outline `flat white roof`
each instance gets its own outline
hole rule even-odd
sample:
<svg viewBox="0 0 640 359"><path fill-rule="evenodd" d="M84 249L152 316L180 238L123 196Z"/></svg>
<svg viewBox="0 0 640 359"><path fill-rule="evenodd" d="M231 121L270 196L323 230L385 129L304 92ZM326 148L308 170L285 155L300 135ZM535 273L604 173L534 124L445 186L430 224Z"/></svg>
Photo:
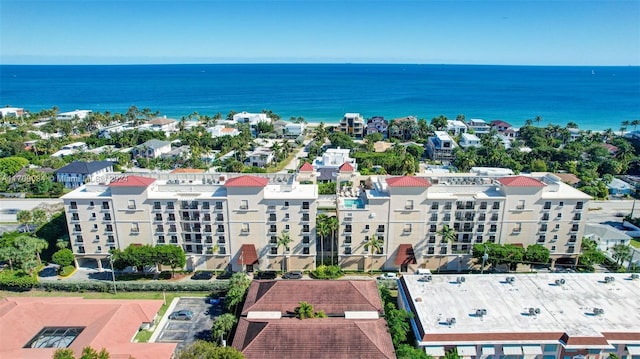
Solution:
<svg viewBox="0 0 640 359"><path fill-rule="evenodd" d="M543 333L564 332L570 336L585 337L601 337L603 332L640 333L640 307L637 301L640 296L640 280L631 280L629 274L595 273L541 273L535 274L433 275L431 282L419 282L420 275L404 275L403 279L420 322L426 334L455 334L484 333ZM605 283L605 276L615 277L615 282ZM594 308L602 308L604 314L594 314ZM512 284L506 281L507 276L516 277ZM455 325L446 324L449 318L455 318ZM487 314L477 316L477 311L485 309ZM566 280L562 286L555 283L560 279ZM458 277L465 277L463 284L458 282ZM447 340L442 342L430 344L446 344ZM528 340L523 340L521 344L526 344ZM534 314L529 314L532 307Z"/></svg>

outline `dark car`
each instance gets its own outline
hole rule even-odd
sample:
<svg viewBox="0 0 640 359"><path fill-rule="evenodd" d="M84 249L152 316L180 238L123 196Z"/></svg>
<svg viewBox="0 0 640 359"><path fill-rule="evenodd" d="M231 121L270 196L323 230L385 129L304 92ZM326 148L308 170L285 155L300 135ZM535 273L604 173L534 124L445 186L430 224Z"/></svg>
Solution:
<svg viewBox="0 0 640 359"><path fill-rule="evenodd" d="M192 320L193 316L193 312L189 310L180 310L170 314L168 318L172 320Z"/></svg>
<svg viewBox="0 0 640 359"><path fill-rule="evenodd" d="M262 272L258 272L255 276L255 279L264 280L272 280L276 278L277 276L277 272L275 271L260 271Z"/></svg>
<svg viewBox="0 0 640 359"><path fill-rule="evenodd" d="M233 273L234 272L225 272L216 276L217 279L230 279L232 277Z"/></svg>
<svg viewBox="0 0 640 359"><path fill-rule="evenodd" d="M283 277L285 279L300 279L303 277L303 273L300 271L292 271L285 273Z"/></svg>
<svg viewBox="0 0 640 359"><path fill-rule="evenodd" d="M213 272L209 271L198 271L194 273L194 275L190 278L193 280L210 280L212 277L213 279Z"/></svg>

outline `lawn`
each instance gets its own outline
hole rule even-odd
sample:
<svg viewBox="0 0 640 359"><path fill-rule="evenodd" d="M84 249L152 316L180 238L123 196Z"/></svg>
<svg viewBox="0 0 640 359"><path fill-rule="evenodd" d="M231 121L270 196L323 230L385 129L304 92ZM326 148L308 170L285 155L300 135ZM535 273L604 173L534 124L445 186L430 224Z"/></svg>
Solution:
<svg viewBox="0 0 640 359"><path fill-rule="evenodd" d="M634 248L639 248L640 250L640 240L634 239L633 238L630 242L631 246L636 247Z"/></svg>

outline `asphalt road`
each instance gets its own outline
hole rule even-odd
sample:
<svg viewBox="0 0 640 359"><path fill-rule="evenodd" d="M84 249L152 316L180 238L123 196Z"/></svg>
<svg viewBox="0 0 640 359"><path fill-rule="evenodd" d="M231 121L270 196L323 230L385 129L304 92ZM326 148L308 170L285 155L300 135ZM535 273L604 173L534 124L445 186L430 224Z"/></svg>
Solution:
<svg viewBox="0 0 640 359"><path fill-rule="evenodd" d="M193 319L189 321L177 320L167 320L166 324L161 330L156 342L178 342L177 351L199 339L204 339L211 340L211 329L214 319L222 313L222 304L215 305L207 303L206 298L180 298L173 311L184 310L191 310L193 313ZM171 315L167 311L166 316Z"/></svg>
<svg viewBox="0 0 640 359"><path fill-rule="evenodd" d="M584 218L587 223L602 223L611 221L614 222L622 222L624 216L630 214L633 208L633 217L640 217L640 201L637 201L634 208L634 200L623 200L613 199L606 201L590 201L588 205L587 209L584 213ZM624 215L622 217L616 215L620 214Z"/></svg>

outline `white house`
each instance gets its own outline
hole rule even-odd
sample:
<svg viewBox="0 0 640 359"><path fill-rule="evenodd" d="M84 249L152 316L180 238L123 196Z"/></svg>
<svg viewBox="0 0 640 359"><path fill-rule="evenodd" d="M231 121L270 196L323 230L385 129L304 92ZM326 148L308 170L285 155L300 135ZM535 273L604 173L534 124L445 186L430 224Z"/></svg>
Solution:
<svg viewBox="0 0 640 359"><path fill-rule="evenodd" d="M85 151L89 148L88 147L85 142L73 142L75 143L71 143L64 146L58 151L51 155L51 156L56 157L61 157L74 154L81 151Z"/></svg>
<svg viewBox="0 0 640 359"><path fill-rule="evenodd" d="M135 159L137 157L152 158L158 158L163 154L171 151L171 142L167 141L163 141L155 139L152 139L142 144L137 146L132 149L132 155Z"/></svg>
<svg viewBox="0 0 640 359"><path fill-rule="evenodd" d="M150 126L150 129L154 131L161 131L166 133L167 135L173 132L175 132L177 124L177 120L164 117L157 117L145 123Z"/></svg>
<svg viewBox="0 0 640 359"><path fill-rule="evenodd" d="M453 149L458 146L456 143L448 133L444 131L434 131L435 136L429 138L427 145L427 155L430 159L435 160L440 160L449 161L453 159Z"/></svg>
<svg viewBox="0 0 640 359"><path fill-rule="evenodd" d="M474 147L479 147L481 146L480 139L479 137L473 134L466 133L462 133L460 139L459 146L463 148Z"/></svg>
<svg viewBox="0 0 640 359"><path fill-rule="evenodd" d="M273 150L271 148L263 147L257 147L254 151L250 153L245 161L247 165L255 167L260 167L264 168L271 164L275 158Z"/></svg>
<svg viewBox="0 0 640 359"><path fill-rule="evenodd" d="M207 128L207 132L209 132L212 138L220 137L225 136L235 136L240 134L240 133L237 128L226 127L223 125L218 125L211 127Z"/></svg>
<svg viewBox="0 0 640 359"><path fill-rule="evenodd" d="M350 149L332 148L326 150L322 155L316 158L312 164L315 170L319 170L327 168L336 169L345 163L350 163L354 170L357 170L357 164L354 158L349 157Z"/></svg>
<svg viewBox="0 0 640 359"><path fill-rule="evenodd" d="M611 255L611 249L618 244L627 245L629 244L632 237L621 231L611 226L597 223L586 223L584 236L596 242L598 249Z"/></svg>
<svg viewBox="0 0 640 359"><path fill-rule="evenodd" d="M93 111L89 110L76 110L74 111L59 113L56 117L57 120L72 120L77 118L77 119L81 120L87 117Z"/></svg>
<svg viewBox="0 0 640 359"><path fill-rule="evenodd" d="M0 118L15 117L19 117L23 116L25 112L23 108L9 107L3 107L5 108L0 108Z"/></svg>
<svg viewBox="0 0 640 359"><path fill-rule="evenodd" d="M473 130L476 134L484 134L489 133L491 128L484 119L471 119L467 124L468 128Z"/></svg>
<svg viewBox="0 0 640 359"><path fill-rule="evenodd" d="M463 122L459 120L447 120L447 129L446 127L447 132L452 133L455 135L458 135L467 132L467 125Z"/></svg>
<svg viewBox="0 0 640 359"><path fill-rule="evenodd" d="M255 125L259 122L269 122L272 120L264 113L249 113L244 111L233 116L233 122L238 123L248 123L251 125Z"/></svg>
<svg viewBox="0 0 640 359"><path fill-rule="evenodd" d="M287 123L284 128L284 132L285 136L294 137L300 136L304 133L304 129L305 127L304 123Z"/></svg>

